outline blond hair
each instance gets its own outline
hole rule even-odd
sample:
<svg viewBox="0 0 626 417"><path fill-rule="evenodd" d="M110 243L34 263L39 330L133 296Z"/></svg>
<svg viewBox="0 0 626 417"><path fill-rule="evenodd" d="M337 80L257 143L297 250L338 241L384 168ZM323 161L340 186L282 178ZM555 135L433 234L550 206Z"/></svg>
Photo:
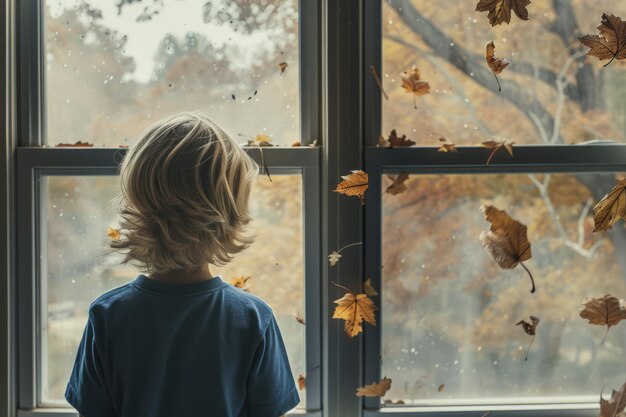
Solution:
<svg viewBox="0 0 626 417"><path fill-rule="evenodd" d="M235 254L247 248L254 239L244 234L244 228L250 221L248 205L251 185L258 172L258 166L233 139L208 117L194 113L182 113L160 121L148 128L136 144L129 149L120 167L121 196L121 238L111 242L110 247L125 254L122 263L130 263L149 273L177 270L196 270L206 264L223 265L229 262Z"/></svg>

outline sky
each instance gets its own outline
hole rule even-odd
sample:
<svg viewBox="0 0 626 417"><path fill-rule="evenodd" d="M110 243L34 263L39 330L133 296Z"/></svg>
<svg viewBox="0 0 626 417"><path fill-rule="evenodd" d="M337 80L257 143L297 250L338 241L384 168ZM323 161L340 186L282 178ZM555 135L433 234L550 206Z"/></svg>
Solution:
<svg viewBox="0 0 626 417"><path fill-rule="evenodd" d="M118 16L116 4L118 0L98 0L88 3L102 11L101 24L122 35L127 35L128 39L124 49L126 55L135 59L136 71L129 77L138 82L148 82L153 72L155 53L164 35L168 33L180 38L191 32L204 34L217 48L228 42L237 54L236 58L229 57L236 67L244 68L253 62L255 50L266 48L274 33L258 30L248 35L236 31L230 25L221 25L203 22L203 7L207 0L163 0L163 10L148 21L137 22L136 18L140 15L146 6L154 4L154 0L145 0L141 2L124 6L122 13ZM49 15L54 18L60 15L64 10L76 8L83 0L48 0ZM220 4L221 0L213 0L213 4Z"/></svg>

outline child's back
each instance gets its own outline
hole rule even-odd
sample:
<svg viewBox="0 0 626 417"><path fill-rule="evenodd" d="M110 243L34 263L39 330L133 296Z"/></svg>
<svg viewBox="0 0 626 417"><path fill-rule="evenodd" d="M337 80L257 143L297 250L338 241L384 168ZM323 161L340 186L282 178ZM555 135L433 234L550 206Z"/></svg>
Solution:
<svg viewBox="0 0 626 417"><path fill-rule="evenodd" d="M230 152L240 152L229 142L222 161L213 161L208 153L197 160L187 152L181 153L183 159L170 158L183 140L175 138L162 152L180 171L189 168L189 172L145 178L146 195L137 195L141 180L136 171L142 143L122 169L122 186L126 186L122 228L125 239L112 245L128 250L127 261L136 262L152 275L140 275L132 282L103 294L90 306L89 317L66 393L67 400L85 417L187 417L256 417L278 417L296 406L299 400L280 333L271 309L260 299L226 283L219 277L197 279L210 274L203 260L213 264L248 245L239 235L241 225L247 223L247 194L251 176L246 173L253 165L243 158L239 167ZM202 153L202 141L211 146L222 146L188 124L183 136L188 139L189 131L200 137L186 143L192 143L196 153ZM185 235L185 225L176 223L190 216L195 224ZM176 186L177 198L167 200L168 184ZM167 204L180 210L170 216L167 212ZM217 182L227 182L222 197ZM185 116L195 123L204 123L203 119L195 120L193 116ZM213 178L199 178L208 172ZM196 179L195 189L188 185ZM237 247L235 240L244 241ZM197 203L208 207L197 208Z"/></svg>

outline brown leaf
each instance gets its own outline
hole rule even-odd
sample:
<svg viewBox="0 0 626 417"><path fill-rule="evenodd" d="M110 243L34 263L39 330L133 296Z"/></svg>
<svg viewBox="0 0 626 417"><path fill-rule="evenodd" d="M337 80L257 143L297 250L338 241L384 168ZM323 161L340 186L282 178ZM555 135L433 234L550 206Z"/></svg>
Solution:
<svg viewBox="0 0 626 417"><path fill-rule="evenodd" d="M376 322L374 311L377 309L372 300L365 294L355 294L349 291L341 298L333 302L338 304L334 311L332 318L341 319L345 320L345 325L344 330L349 337L354 337L363 331L362 326L363 320L375 326Z"/></svg>
<svg viewBox="0 0 626 417"><path fill-rule="evenodd" d="M530 316L531 323L527 322L524 320L519 321L516 325L522 325L524 331L529 335L535 336L536 334L536 328L539 322L540 321L538 317L534 316Z"/></svg>
<svg viewBox="0 0 626 417"><path fill-rule="evenodd" d="M449 143L442 143L440 148L438 150L439 152L454 153L458 153L458 151L456 148L455 144Z"/></svg>
<svg viewBox="0 0 626 417"><path fill-rule="evenodd" d="M230 280L230 284L247 292L250 292L250 287L247 283L248 280L251 279L251 276L238 276L240 277L235 277Z"/></svg>
<svg viewBox="0 0 626 417"><path fill-rule="evenodd" d="M617 180L615 187L598 202L593 209L594 215L594 232L601 231L605 231L611 229L614 224L621 218L626 219L626 179Z"/></svg>
<svg viewBox="0 0 626 417"><path fill-rule="evenodd" d="M438 388L438 392L443 392L445 389L445 384L441 383L443 384L440 384Z"/></svg>
<svg viewBox="0 0 626 417"><path fill-rule="evenodd" d="M384 404L389 405L403 405L406 403L402 400L397 400L385 399L383 402Z"/></svg>
<svg viewBox="0 0 626 417"><path fill-rule="evenodd" d="M121 240L122 236L119 229L116 229L109 227L107 229L107 235L110 239L114 241L118 241Z"/></svg>
<svg viewBox="0 0 626 417"><path fill-rule="evenodd" d="M404 183L409 179L409 175L405 173L402 173L394 177L390 175L387 177L394 182L386 188L385 192L390 194L395 195L402 193L407 190L407 186Z"/></svg>
<svg viewBox="0 0 626 417"><path fill-rule="evenodd" d="M390 388L392 380L386 377L384 377L380 382L371 384L357 389L356 396L373 397L383 397Z"/></svg>
<svg viewBox="0 0 626 417"><path fill-rule="evenodd" d="M339 183L334 191L344 195L353 196L357 196L361 202L361 204L364 204L364 195L368 188L368 174L361 170L355 170L351 172L353 173L346 176L342 176L343 180Z"/></svg>
<svg viewBox="0 0 626 417"><path fill-rule="evenodd" d="M583 301L583 308L580 313L580 317L588 320L589 324L607 326L607 331L601 344L603 344L611 327L616 325L622 320L626 320L626 308L624 302L609 294L605 294L603 298L591 298L593 299Z"/></svg>
<svg viewBox="0 0 626 417"><path fill-rule="evenodd" d="M624 411L626 407L626 382L618 391L612 390L612 394L610 400L605 400L602 396L601 392L600 405L600 413L599 417L619 417Z"/></svg>
<svg viewBox="0 0 626 417"><path fill-rule="evenodd" d="M515 142L502 140L498 141L491 140L485 141L480 144L486 148L492 150L487 160L486 164L488 165L494 156L500 149L504 149L508 152L511 157L513 157L513 146Z"/></svg>
<svg viewBox="0 0 626 417"><path fill-rule="evenodd" d="M94 145L90 143L86 142L78 141L72 144L68 143L60 143L55 145L55 147L93 147Z"/></svg>
<svg viewBox="0 0 626 417"><path fill-rule="evenodd" d="M278 65L280 69L280 75L282 75L285 71L288 66L289 65L285 62L280 62Z"/></svg>
<svg viewBox="0 0 626 417"><path fill-rule="evenodd" d="M428 82L420 79L420 73L417 67L413 66L412 70L403 72L401 76L402 84L402 88L404 88L405 92L413 94L414 106L417 110L417 106L415 101L415 97L425 95L430 92L430 86Z"/></svg>
<svg viewBox="0 0 626 417"><path fill-rule="evenodd" d="M249 139L248 142L248 146L265 147L270 147L274 145L271 143L271 139L268 135L262 134L257 134L253 139Z"/></svg>
<svg viewBox="0 0 626 417"><path fill-rule="evenodd" d="M299 141L295 141L290 145L293 147L299 147L301 146L301 142Z"/></svg>
<svg viewBox="0 0 626 417"><path fill-rule="evenodd" d="M371 297L373 296L377 296L379 295L376 290L375 290L371 284L371 278L369 278L364 282L363 287L364 293Z"/></svg>
<svg viewBox="0 0 626 417"><path fill-rule="evenodd" d="M406 135L398 136L395 129L390 132L389 138L387 140L388 147L409 147L415 145L416 142L409 139L407 139Z"/></svg>
<svg viewBox="0 0 626 417"><path fill-rule="evenodd" d="M610 14L603 13L601 23L597 28L601 35L586 35L578 38L581 43L590 48L587 55L596 57L600 60L611 59L603 66L605 67L611 63L614 59L620 60L626 58L626 23L620 17Z"/></svg>
<svg viewBox="0 0 626 417"><path fill-rule="evenodd" d="M298 315L295 316L296 321L301 324L304 325L305 325L305 321L303 317L298 314Z"/></svg>
<svg viewBox="0 0 626 417"><path fill-rule="evenodd" d="M495 55L495 46L494 41L490 41L486 44L485 51L485 58L489 68L491 69L497 82L498 87L498 91L501 91L501 87L498 79L497 74L500 74L510 63L510 61L506 59L496 58Z"/></svg>
<svg viewBox="0 0 626 417"><path fill-rule="evenodd" d="M304 375L300 374L297 381L298 383L299 390L304 390L306 387L306 379Z"/></svg>
<svg viewBox="0 0 626 417"><path fill-rule="evenodd" d="M488 18L491 25L494 26L498 25L504 22L509 24L511 19L511 10L515 13L520 20L528 20L528 12L526 8L531 2L531 0L479 0L475 10L481 12L488 11Z"/></svg>
<svg viewBox="0 0 626 417"><path fill-rule="evenodd" d="M527 235L527 227L518 221L513 219L504 211L498 209L490 205L486 206L482 205L481 210L484 214L487 221L491 223L490 231L481 233L480 239L484 248L485 248L497 265L504 269L513 269L520 263L529 275L532 284L531 293L535 293L535 287L534 280L530 272L522 262L528 260L532 257L530 242Z"/></svg>

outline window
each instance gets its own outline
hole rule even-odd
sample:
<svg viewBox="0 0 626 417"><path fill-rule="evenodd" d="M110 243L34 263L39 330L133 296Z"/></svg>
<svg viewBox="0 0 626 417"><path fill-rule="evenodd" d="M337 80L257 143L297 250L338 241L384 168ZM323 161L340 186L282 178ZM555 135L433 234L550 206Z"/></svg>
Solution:
<svg viewBox="0 0 626 417"><path fill-rule="evenodd" d="M594 32L604 10L623 15L626 11L613 2L555 1L532 5L529 23L513 17L510 25L490 26L486 14L474 12L475 3L448 1L388 0L373 8L368 20L381 22L379 36L370 37L371 48L380 48L380 62L374 56L388 100L382 97L373 78L365 90L381 103L380 114L372 105L370 138L388 137L392 129L416 142L417 148L388 149L367 147L365 168L370 176L370 198L365 209L366 270L373 275L373 285L381 288L381 325L365 335L365 373L368 383L386 376L394 381L386 399L396 402L382 405L378 399L365 401L366 415L428 413L444 415L491 412L504 415L546 415L564 410L590 416L603 387L621 387L626 377L626 368L614 363L626 347L623 332L601 345L604 333L578 316L583 298L625 293L622 228L594 234L592 207L623 177L624 164L615 155L623 155L624 102L618 97L626 73L621 65L603 68L574 37ZM530 283L524 269L500 270L482 247L478 236L490 228L479 209L482 204L493 204L527 225L534 257L526 263L537 281L537 292L529 295ZM404 92L401 75L415 68L430 85L430 94L418 96ZM485 43L493 39L497 56L513 61L496 80L485 62ZM536 338L525 360L531 338L516 323L530 315L540 317ZM493 154L479 144L490 139L514 142L512 153ZM398 174L409 174L404 193L396 194L385 192ZM459 153L437 152L442 143L455 144Z"/></svg>
<svg viewBox="0 0 626 417"><path fill-rule="evenodd" d="M295 0L274 0L252 3L245 1L173 1L145 2L125 1L107 4L85 1L52 0L17 6L16 15L42 29L42 42L31 37L32 46L41 53L28 55L33 73L42 70L42 84L33 88L33 78L22 76L24 91L30 90L34 110L19 117L29 126L40 125L35 135L21 139L17 158L19 244L18 291L20 313L17 317L19 362L18 416L42 412L65 416L74 415L63 397L85 322L88 306L101 293L131 281L138 273L133 267L120 265L121 255L107 252L107 228L118 226L117 200L119 191L118 166L126 150L149 124L167 115L184 110L202 110L219 122L243 146L258 135L267 135L273 147L247 147L248 153L263 167L250 196L253 221L249 230L257 236L252 246L229 265L211 270L228 282L238 276L249 277L250 291L268 301L281 327L294 376L307 375L307 390L300 392L301 401L295 413L315 416L320 408L320 369L319 184L319 148L308 145L316 139L316 116L312 110L302 119L301 111L317 107L318 97L310 87L317 85L315 68L301 69L316 52L317 20L302 18L304 10L316 14L316 3L301 8ZM301 51L301 42L308 46L306 54ZM22 40L29 36L25 28Z"/></svg>

